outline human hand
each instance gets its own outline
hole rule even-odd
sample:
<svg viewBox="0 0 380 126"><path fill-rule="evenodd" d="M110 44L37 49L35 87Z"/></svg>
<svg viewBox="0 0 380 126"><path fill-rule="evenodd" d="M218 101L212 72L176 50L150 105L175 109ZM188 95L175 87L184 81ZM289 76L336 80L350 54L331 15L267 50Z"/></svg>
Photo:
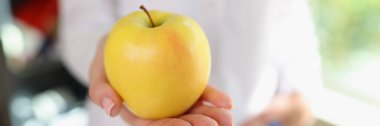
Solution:
<svg viewBox="0 0 380 126"><path fill-rule="evenodd" d="M92 101L104 109L108 115L113 117L119 114L124 120L132 125L137 126L233 126L233 119L232 115L230 111L232 107L232 103L230 98L224 93L216 89L211 86L207 86L204 92L201 97L193 107L186 113L178 117L153 120L143 119L138 117L133 114L123 105L121 97L117 94L109 84L105 74L103 60L103 51L105 43L104 39L100 44L99 44L96 55L91 65L90 70L90 75L89 96Z"/></svg>

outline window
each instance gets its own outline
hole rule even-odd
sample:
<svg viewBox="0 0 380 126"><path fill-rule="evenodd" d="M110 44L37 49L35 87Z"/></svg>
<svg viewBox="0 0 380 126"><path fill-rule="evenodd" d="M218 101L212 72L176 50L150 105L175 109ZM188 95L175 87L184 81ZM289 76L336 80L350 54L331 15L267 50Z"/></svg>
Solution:
<svg viewBox="0 0 380 126"><path fill-rule="evenodd" d="M322 58L323 77L325 90L321 95L317 108L313 111L317 117L321 119L337 125L380 125L378 118L380 115L380 0L311 0L311 6L314 13L314 18L316 26L316 30L320 41L320 50Z"/></svg>
<svg viewBox="0 0 380 126"><path fill-rule="evenodd" d="M378 106L380 106L380 0L312 0L311 5L314 11L317 32L321 43L320 52L321 50L323 69L323 75L325 87L338 92Z"/></svg>

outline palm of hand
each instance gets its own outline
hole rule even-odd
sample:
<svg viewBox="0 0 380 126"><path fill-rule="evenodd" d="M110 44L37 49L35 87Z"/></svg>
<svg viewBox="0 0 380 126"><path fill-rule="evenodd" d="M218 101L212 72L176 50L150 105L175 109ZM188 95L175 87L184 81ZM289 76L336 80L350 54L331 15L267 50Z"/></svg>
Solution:
<svg viewBox="0 0 380 126"><path fill-rule="evenodd" d="M233 126L233 120L232 115L229 110L231 109L231 102L227 96L221 92L209 86L206 90L201 99L185 114L175 118L169 118L154 120L148 120L139 118L135 116L128 110L124 107L121 112L121 115L125 121L135 126ZM205 101L216 105L211 105L203 103Z"/></svg>

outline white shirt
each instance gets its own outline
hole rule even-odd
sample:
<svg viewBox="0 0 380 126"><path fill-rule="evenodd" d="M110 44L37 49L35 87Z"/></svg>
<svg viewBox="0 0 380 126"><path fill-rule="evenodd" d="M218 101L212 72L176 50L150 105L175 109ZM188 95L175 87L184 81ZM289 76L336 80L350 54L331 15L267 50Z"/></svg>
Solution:
<svg viewBox="0 0 380 126"><path fill-rule="evenodd" d="M61 0L61 14L60 37L63 60L74 75L84 83L88 83L88 69L95 52L97 44L102 37L106 35L117 20L133 11L139 11L139 5L144 4L149 10L162 10L189 16L196 20L204 30L209 40L212 57L212 68L209 82L230 95L233 99L235 108L233 111L236 125L248 118L258 114L267 106L276 91L287 92L299 87L312 87L320 83L319 72L320 59L318 53L318 44L315 36L307 0L193 0L189 1L183 0ZM90 103L89 108L91 126L122 125L120 119L111 119L107 117L104 111Z"/></svg>

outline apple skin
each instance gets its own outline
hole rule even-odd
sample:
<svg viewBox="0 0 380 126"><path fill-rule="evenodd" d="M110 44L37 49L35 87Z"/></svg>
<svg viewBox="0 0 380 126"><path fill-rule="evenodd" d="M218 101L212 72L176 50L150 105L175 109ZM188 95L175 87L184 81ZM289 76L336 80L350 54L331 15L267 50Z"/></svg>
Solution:
<svg viewBox="0 0 380 126"><path fill-rule="evenodd" d="M104 60L106 76L111 85L122 98L130 111L139 117L147 119L158 119L178 116L186 112L199 98L204 91L208 81L211 67L210 51L207 38L201 27L192 19L188 17L161 11L149 11L157 27L152 27L148 17L143 11L136 11L124 17L117 22L108 36L104 53Z"/></svg>

